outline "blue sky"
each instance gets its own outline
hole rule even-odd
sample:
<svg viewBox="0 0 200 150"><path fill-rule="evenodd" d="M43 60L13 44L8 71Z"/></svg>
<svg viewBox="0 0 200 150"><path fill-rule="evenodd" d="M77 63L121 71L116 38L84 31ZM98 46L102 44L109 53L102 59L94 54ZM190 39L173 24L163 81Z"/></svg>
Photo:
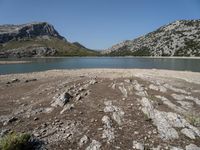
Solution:
<svg viewBox="0 0 200 150"><path fill-rule="evenodd" d="M124 40L133 39L139 36L152 31L163 25L179 19L200 19L200 0L0 0L0 24L19 24L37 21L45 21L54 25L54 26L60 34L66 37L66 39L72 42L77 41L89 48L94 49L104 49Z"/></svg>

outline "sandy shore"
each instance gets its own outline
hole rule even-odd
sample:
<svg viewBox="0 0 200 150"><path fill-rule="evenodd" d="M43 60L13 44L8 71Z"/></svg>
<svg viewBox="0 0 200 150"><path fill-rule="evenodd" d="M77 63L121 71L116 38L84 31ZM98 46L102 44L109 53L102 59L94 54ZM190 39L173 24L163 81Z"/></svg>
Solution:
<svg viewBox="0 0 200 150"><path fill-rule="evenodd" d="M78 77L76 76L99 77L110 78L129 77L134 77L132 76L140 77L145 76L151 78L170 78L181 79L187 81L187 82L200 83L200 73L196 72L184 71L162 70L156 69L73 69L71 70L65 69L63 70L51 70L47 71L39 72L16 74L0 75L1 78L21 78L26 77L35 78L44 78L60 76L73 76Z"/></svg>

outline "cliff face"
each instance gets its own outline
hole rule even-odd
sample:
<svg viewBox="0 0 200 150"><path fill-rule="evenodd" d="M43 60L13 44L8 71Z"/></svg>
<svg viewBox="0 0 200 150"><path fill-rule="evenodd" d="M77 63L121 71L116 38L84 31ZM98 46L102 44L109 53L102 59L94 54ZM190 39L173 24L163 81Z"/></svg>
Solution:
<svg viewBox="0 0 200 150"><path fill-rule="evenodd" d="M5 43L12 40L18 40L24 38L33 38L39 36L49 36L56 37L60 39L64 39L63 37L59 35L59 33L55 30L53 26L45 22L40 22L42 23L32 23L20 25L1 25L0 28L0 43Z"/></svg>
<svg viewBox="0 0 200 150"><path fill-rule="evenodd" d="M56 31L53 26L45 22L39 22L37 23L32 23L20 25L1 25L0 28L0 57L31 57L52 56L82 56L95 55L98 53L97 52L89 50L83 46L80 47L79 45L75 44L69 42Z"/></svg>
<svg viewBox="0 0 200 150"><path fill-rule="evenodd" d="M104 51L102 51L103 54L114 55L124 55L145 56L200 56L200 20L180 20L161 27L155 31L152 32L140 37L133 40L128 40L121 43L115 45L108 49Z"/></svg>

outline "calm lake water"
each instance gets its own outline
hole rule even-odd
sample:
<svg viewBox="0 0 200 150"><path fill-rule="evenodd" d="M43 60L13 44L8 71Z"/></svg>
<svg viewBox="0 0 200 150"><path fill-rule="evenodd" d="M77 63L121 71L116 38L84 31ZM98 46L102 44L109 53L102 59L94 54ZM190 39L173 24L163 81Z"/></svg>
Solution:
<svg viewBox="0 0 200 150"><path fill-rule="evenodd" d="M33 58L19 59L21 60L25 60L32 61L31 63L19 64L10 64L0 65L0 74L20 73L41 71L55 69L69 69L90 68L141 68L150 69L154 68L159 69L180 70L185 70L189 71L200 72L200 59L196 59L166 58L152 58L120 57L65 57L63 58ZM3 60L20 60L18 59L0 59L0 61Z"/></svg>

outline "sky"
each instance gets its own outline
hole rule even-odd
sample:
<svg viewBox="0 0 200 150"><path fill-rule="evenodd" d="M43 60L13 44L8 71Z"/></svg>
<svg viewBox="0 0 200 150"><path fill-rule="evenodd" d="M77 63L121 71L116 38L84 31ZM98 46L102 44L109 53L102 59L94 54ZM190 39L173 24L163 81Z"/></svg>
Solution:
<svg viewBox="0 0 200 150"><path fill-rule="evenodd" d="M53 25L57 31L69 41L72 42L78 41L85 46L92 49L106 49L117 43L127 40L131 40L154 30L173 21L183 19L200 19L200 0L0 0L0 24L22 24L32 22L47 22Z"/></svg>

